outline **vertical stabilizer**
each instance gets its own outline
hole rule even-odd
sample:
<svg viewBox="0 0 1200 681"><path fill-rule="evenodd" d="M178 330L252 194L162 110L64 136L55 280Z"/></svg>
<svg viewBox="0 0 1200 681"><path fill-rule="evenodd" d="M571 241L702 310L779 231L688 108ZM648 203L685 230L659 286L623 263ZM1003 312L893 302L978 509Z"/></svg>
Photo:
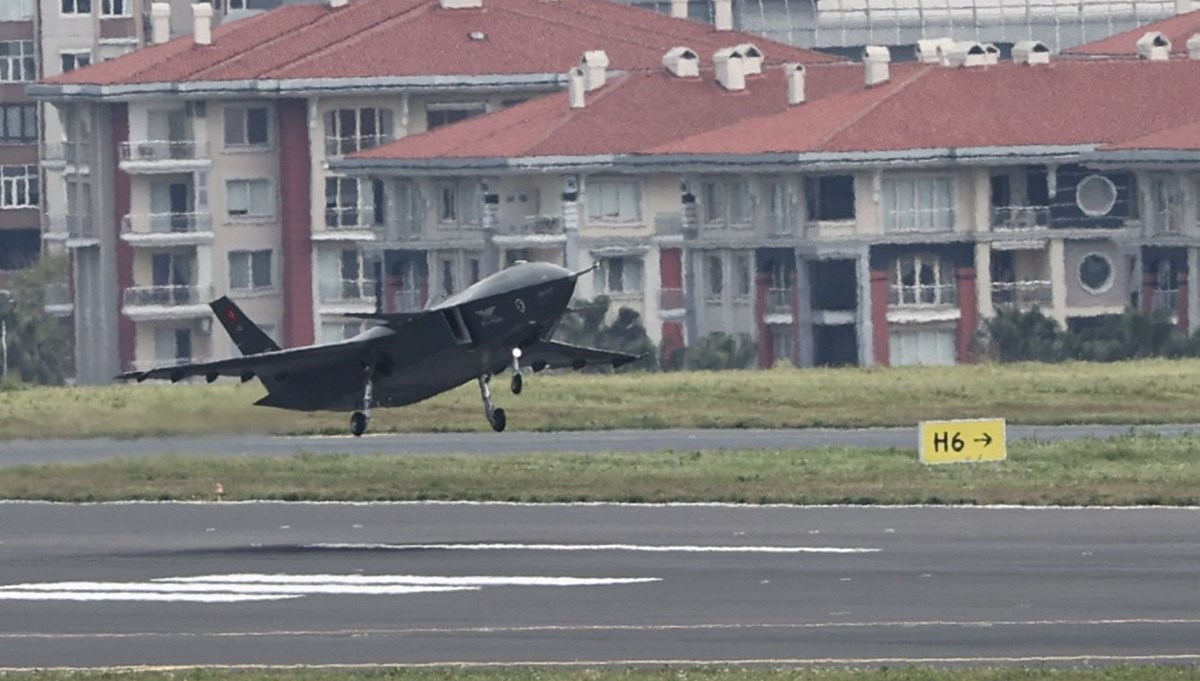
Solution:
<svg viewBox="0 0 1200 681"><path fill-rule="evenodd" d="M237 347L243 355L251 355L280 350L279 346L245 315L243 311L232 301L227 297L224 296L210 303L210 307Z"/></svg>

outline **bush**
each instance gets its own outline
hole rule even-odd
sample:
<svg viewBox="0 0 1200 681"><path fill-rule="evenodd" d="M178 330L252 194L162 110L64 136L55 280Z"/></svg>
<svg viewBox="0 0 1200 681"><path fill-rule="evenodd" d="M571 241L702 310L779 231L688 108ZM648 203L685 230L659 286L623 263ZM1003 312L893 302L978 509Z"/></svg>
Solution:
<svg viewBox="0 0 1200 681"><path fill-rule="evenodd" d="M1161 357L1190 357L1200 355L1200 335L1189 338L1162 312L1146 313L1131 308L1120 314L1078 321L1072 329L1062 330L1055 321L1047 317L1036 308L1026 312L1011 308L999 309L996 315L985 323L985 344L989 357L1002 362L1028 361L1055 362L1069 359L1097 362L1111 362L1138 358Z"/></svg>
<svg viewBox="0 0 1200 681"><path fill-rule="evenodd" d="M601 295L591 301L577 300L572 303L572 312L564 315L555 332L555 337L565 342L591 347L637 355L646 355L641 359L621 367L616 371L637 370L654 370L658 364L654 345L647 334L638 312L628 307L621 307L612 323L605 322L611 303L610 297ZM596 371L602 367L592 367Z"/></svg>
<svg viewBox="0 0 1200 681"><path fill-rule="evenodd" d="M742 334L734 336L718 332L701 338L698 342L675 354L679 360L679 368L690 370L722 370L755 368L757 358L757 345L748 335Z"/></svg>

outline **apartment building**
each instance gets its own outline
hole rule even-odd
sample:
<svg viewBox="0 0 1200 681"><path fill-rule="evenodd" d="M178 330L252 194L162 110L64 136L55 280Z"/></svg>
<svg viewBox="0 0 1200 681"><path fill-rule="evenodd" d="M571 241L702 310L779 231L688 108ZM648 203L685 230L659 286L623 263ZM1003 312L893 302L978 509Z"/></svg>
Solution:
<svg viewBox="0 0 1200 681"><path fill-rule="evenodd" d="M1165 309L1189 332L1197 326L1197 298L1187 279L1200 266L1196 126L1200 95L1171 85L1200 75L1200 60L1176 58L1158 33L1140 38L1139 57L1054 60L1045 44L1018 44L1013 61L1001 63L991 46L975 43L923 43L920 63L892 65L886 48L868 48L863 63L762 68L734 46L711 54L681 46L663 55L665 67L654 73L614 77L595 88L576 70L570 91L342 159L331 166L347 174L381 179L411 194L436 194L449 178L476 178L488 187L483 203L496 252L565 261L569 267L599 266L580 293L609 293L642 312L652 336L676 347L713 332L746 333L758 341L760 364L945 364L970 361L980 321L1002 306L1038 307L1064 324L1082 325L1134 305ZM440 215L415 221L413 244L439 229ZM536 214L518 207L520 196L544 197ZM735 105L746 115L729 124L718 119ZM442 286L436 266L422 287Z"/></svg>
<svg viewBox="0 0 1200 681"><path fill-rule="evenodd" d="M188 13L195 36L165 42L32 85L29 94L51 103L73 158L61 170L66 216L48 227L71 252L79 383L103 383L122 370L173 361L224 356L233 350L222 334L213 334L207 300L228 293L283 344L291 345L341 338L361 328L345 314L375 310L384 275L411 279L431 268L451 275L435 294L462 288L498 267L498 261L480 250L447 263L435 253L475 243L483 213L478 181L448 181L422 197L387 191L380 180L331 176L325 166L351 153L508 106L564 86L566 69L580 62L592 73L657 68L663 51L680 42L708 49L751 42L752 37L609 2L518 0L332 0L326 4L286 6L214 28L209 4L195 4ZM383 257L376 243L405 228L405 215L437 215L441 228L418 242L425 260ZM836 58L784 45L770 44L775 65L783 61L828 62ZM175 10L154 5L151 33L162 35ZM427 292L389 295L393 305L421 305ZM529 204L539 198L527 193L519 199Z"/></svg>
<svg viewBox="0 0 1200 681"><path fill-rule="evenodd" d="M31 0L20 0L0 6L0 274L21 268L36 259L40 244L40 175L38 169L38 117L36 104L25 96L25 83L35 80L39 76L33 4Z"/></svg>

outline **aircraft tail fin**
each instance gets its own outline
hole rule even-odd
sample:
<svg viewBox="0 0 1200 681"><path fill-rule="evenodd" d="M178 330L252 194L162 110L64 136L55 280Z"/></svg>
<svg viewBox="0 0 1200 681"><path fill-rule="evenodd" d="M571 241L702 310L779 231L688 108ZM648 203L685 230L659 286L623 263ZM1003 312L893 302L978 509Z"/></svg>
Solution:
<svg viewBox="0 0 1200 681"><path fill-rule="evenodd" d="M279 346L245 315L243 311L231 300L227 296L222 297L210 303L210 307L229 335L239 350L244 355L252 355L281 350Z"/></svg>

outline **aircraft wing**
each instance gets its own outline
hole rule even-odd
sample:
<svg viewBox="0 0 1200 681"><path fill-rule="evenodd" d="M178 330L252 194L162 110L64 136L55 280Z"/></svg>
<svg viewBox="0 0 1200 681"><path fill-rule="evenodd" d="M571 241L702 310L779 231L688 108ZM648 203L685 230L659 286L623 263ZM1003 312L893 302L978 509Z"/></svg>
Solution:
<svg viewBox="0 0 1200 681"><path fill-rule="evenodd" d="M210 383L218 376L237 376L247 381L255 375L269 378L276 375L310 370L353 358L363 349L361 344L338 343L327 345L311 346L281 350L246 356L199 363L159 366L146 371L131 371L116 377L123 380L134 379L140 382L149 379L168 379L175 382L187 377L203 375Z"/></svg>
<svg viewBox="0 0 1200 681"><path fill-rule="evenodd" d="M535 368L541 363L550 368L572 368L579 369L589 365L599 366L608 365L615 368L640 359L642 355L636 355L581 346L555 341L538 341L532 345L524 348L521 363Z"/></svg>

